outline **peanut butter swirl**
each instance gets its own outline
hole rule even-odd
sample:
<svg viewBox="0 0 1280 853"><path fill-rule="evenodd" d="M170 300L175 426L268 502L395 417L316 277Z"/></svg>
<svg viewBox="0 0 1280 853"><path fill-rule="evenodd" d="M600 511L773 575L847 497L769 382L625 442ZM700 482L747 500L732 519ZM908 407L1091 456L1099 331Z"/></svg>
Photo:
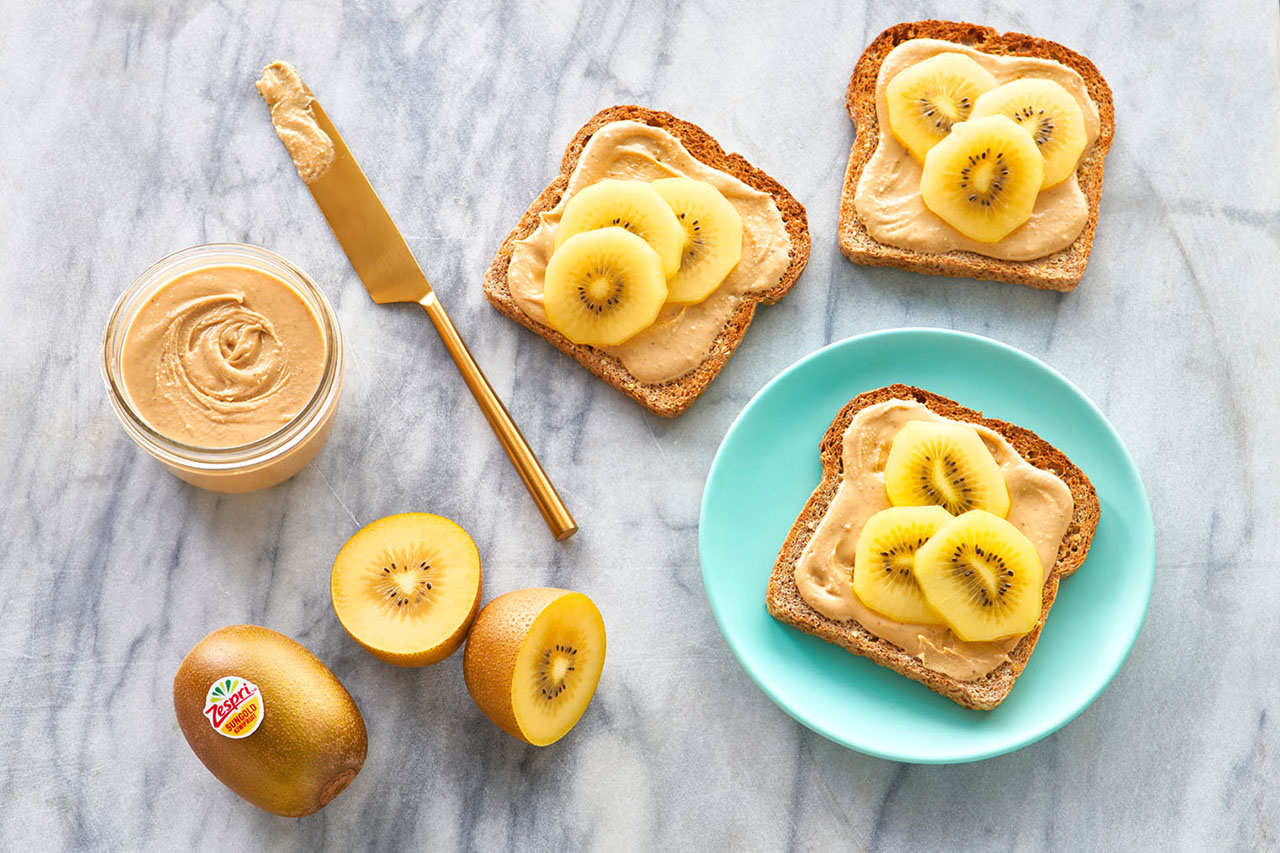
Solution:
<svg viewBox="0 0 1280 853"><path fill-rule="evenodd" d="M130 402L151 428L173 440L201 448L229 447L254 442L280 429L303 410L319 386L326 362L326 341L320 323L302 296L288 283L268 273L246 267L227 265L195 269L165 284L140 307L131 322L123 344L122 371Z"/></svg>

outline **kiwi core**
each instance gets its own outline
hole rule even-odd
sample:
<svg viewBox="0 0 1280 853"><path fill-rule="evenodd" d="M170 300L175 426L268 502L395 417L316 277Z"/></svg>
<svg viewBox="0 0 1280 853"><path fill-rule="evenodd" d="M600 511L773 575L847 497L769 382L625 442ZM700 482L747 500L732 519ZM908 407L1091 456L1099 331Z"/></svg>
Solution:
<svg viewBox="0 0 1280 853"><path fill-rule="evenodd" d="M407 558L403 554L398 559L389 553L384 555L380 568L375 564L371 579L373 583L375 596L380 600L386 598L385 606L397 608L431 602L429 593L433 590L431 564L425 559Z"/></svg>
<svg viewBox="0 0 1280 853"><path fill-rule="evenodd" d="M578 289L579 293L588 309L598 314L610 306L615 305L620 301L623 289L623 282L611 272L605 269L596 269Z"/></svg>
<svg viewBox="0 0 1280 853"><path fill-rule="evenodd" d="M962 168L960 183L963 188L970 191L968 200L988 207L999 197L1004 181L1008 179L1009 171L1002 152L992 152L988 149L983 151L980 155L970 156L968 165Z"/></svg>
<svg viewBox="0 0 1280 853"><path fill-rule="evenodd" d="M967 118L972 108L972 103L969 97L948 91L940 81L937 88L917 100L921 115L934 121L935 126L941 131L949 131L952 125Z"/></svg>
<svg viewBox="0 0 1280 853"><path fill-rule="evenodd" d="M966 547L958 546L954 551L950 560L953 572L963 578L969 590L973 603L983 607L990 607L1011 585L1009 580L1014 574L999 554L986 552L981 546Z"/></svg>
<svg viewBox="0 0 1280 853"><path fill-rule="evenodd" d="M544 652L542 665L538 670L537 678L541 695L548 700L554 700L566 689L569 673L576 671L575 665L578 651L568 644L559 643Z"/></svg>

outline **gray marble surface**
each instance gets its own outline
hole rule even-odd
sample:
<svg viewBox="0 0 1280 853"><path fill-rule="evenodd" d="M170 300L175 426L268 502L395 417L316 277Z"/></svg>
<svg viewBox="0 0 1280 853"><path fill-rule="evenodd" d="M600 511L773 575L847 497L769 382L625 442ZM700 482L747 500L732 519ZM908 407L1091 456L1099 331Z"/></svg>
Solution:
<svg viewBox="0 0 1280 853"><path fill-rule="evenodd" d="M0 849L217 849L1255 849L1280 845L1277 648L1280 644L1280 521L1271 480L1279 469L1280 88L1277 81L1277 9L1273 2L854 3L360 2L2 2L0 6L0 572ZM905 766L852 753L806 730L775 707L738 667L710 617L695 552L700 494L715 448L737 411L774 373L830 340L898 325L942 326L994 336L1048 361L1099 403L1132 450L1150 494L1157 530L1157 579L1146 626L1127 664L1103 696L1060 733L1012 755L962 767ZM675 422L652 417L486 305L480 278L504 234L553 174L566 140L598 107L641 102L692 119L783 181L808 208L814 243L809 269L784 303L761 312L736 356L695 407ZM1090 55L1114 88L1118 121L1092 260L1082 286L1071 295L853 266L835 248L836 202L853 130L841 102L859 52L886 25L930 16L963 18L1046 36ZM343 406L330 444L302 475L265 493L225 498L182 485L132 445L110 412L97 367L106 313L121 289L160 255L207 240L256 242L297 261L322 283L338 310L351 351ZM473 533L485 561L489 594L538 583L581 588L601 605L611 636L604 681L583 723L560 745L539 751L498 733L468 700L458 657L426 670L392 669L357 648L331 614L326 583L333 554L357 525L409 508L447 514ZM218 784L192 756L174 721L169 684L180 657L207 631L239 621L264 624L297 638L330 664L366 712L371 752L356 784L317 817L290 821L255 810ZM264 62L293 60L334 116L482 364L579 518L582 534L554 544L420 311L371 303L276 140L252 83Z"/></svg>

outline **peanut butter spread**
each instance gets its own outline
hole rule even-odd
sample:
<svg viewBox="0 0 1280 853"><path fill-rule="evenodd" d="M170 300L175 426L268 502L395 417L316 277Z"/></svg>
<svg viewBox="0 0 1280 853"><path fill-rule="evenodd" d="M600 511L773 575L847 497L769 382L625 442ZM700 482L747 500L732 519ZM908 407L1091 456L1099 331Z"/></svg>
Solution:
<svg viewBox="0 0 1280 853"><path fill-rule="evenodd" d="M882 476L893 436L910 420L948 421L922 404L892 399L859 411L844 434L842 449L843 471L836 494L797 563L794 576L801 597L811 608L836 621L854 620L872 634L895 645L922 662L927 668L964 682L979 679L1008 660L1021 635L992 642L964 642L944 626L900 623L876 613L859 600L852 588L855 547L864 524L875 513L890 506ZM1047 581L1057 560L1058 550L1073 514L1074 502L1068 486L1052 473L1029 464L1000 434L977 424L965 424L974 428L999 464L1009 489L1012 504L1007 520L1028 537L1035 548Z"/></svg>
<svg viewBox="0 0 1280 853"><path fill-rule="evenodd" d="M313 98L295 69L286 62L276 61L264 68L261 79L255 85L269 107L274 128L288 151L301 178L309 184L321 177L335 160L335 149L331 139L317 124L312 108Z"/></svg>
<svg viewBox="0 0 1280 853"><path fill-rule="evenodd" d="M1098 109L1088 94L1084 79L1074 70L1054 60L1020 56L988 54L945 40L915 39L901 43L885 57L878 75L875 96L879 133L875 153L865 165L855 192L855 208L871 239L889 246L926 253L942 253L954 250L964 250L1003 260L1034 260L1064 249L1076 240L1088 221L1089 205L1075 175L1039 194L1030 219L997 243L987 244L967 238L925 207L919 192L922 166L890 132L885 91L891 78L905 68L943 52L960 52L972 58L1002 84L1023 77L1045 78L1060 84L1078 100L1084 116L1087 141L1084 157L1097 139L1101 127Z"/></svg>
<svg viewBox="0 0 1280 853"><path fill-rule="evenodd" d="M138 309L125 336L121 361L125 389L135 410L154 430L173 440L200 448L226 448L251 443L280 429L303 410L319 386L326 362L326 340L319 321L306 301L290 284L268 273L244 266L210 266L185 273L162 287Z"/></svg>
<svg viewBox="0 0 1280 853"><path fill-rule="evenodd" d="M559 204L540 215L540 224L530 236L515 245L508 273L509 290L520 308L535 321L547 325L542 296L545 269L554 247L555 230L568 199L582 188L607 178L650 181L671 177L688 177L712 183L734 206L742 219L743 241L741 260L714 292L700 303L687 305L665 304L655 323L620 345L599 349L617 358L640 383L655 384L678 378L706 360L713 343L737 309L744 295L776 287L790 263L790 241L783 218L771 195L752 188L735 177L698 161L671 132L630 120L612 122L594 132L582 152Z"/></svg>

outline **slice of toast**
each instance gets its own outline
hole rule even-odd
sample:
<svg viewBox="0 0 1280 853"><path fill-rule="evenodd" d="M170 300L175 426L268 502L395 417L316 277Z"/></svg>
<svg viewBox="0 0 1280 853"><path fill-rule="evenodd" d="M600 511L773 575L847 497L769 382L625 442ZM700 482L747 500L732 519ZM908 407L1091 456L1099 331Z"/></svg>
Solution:
<svg viewBox="0 0 1280 853"><path fill-rule="evenodd" d="M1097 222L1105 159L1114 135L1114 107L1111 89L1091 61L1057 43L1014 32L1001 34L993 28L968 23L928 20L894 25L880 34L864 51L855 68L846 93L846 105L856 131L843 186L838 224L838 240L841 251L853 262L873 266L889 266L922 273L1015 283L1042 289L1070 291L1079 284L1089 257ZM1098 139L1078 164L1076 176L1089 205L1089 217L1082 232L1071 245L1042 259L1010 262L959 249L934 255L882 244L870 237L855 208L854 199L861 174L877 148L879 131L875 97L878 72L886 56L899 44L918 37L952 41L992 55L1022 55L1054 60L1075 70L1084 79L1089 95L1099 110L1100 128Z"/></svg>
<svg viewBox="0 0 1280 853"><path fill-rule="evenodd" d="M1086 558L1101 511L1095 490L1086 475L1060 451L1029 430L1003 421L984 418L982 414L934 393L898 384L861 393L839 411L820 444L822 477L784 542L767 585L766 608L774 618L896 671L966 707L981 710L993 709L1006 697L1027 664L1056 595L1060 580L1074 572ZM811 609L800 595L794 577L795 566L835 495L841 478L843 435L856 414L866 407L892 399L920 402L936 413L950 419L983 425L1002 435L1029 464L1053 472L1069 486L1074 502L1074 513L1043 591L1042 611L1038 623L1011 652L1009 660L984 677L967 683L929 669L897 646L870 633L855 621L836 622Z"/></svg>
<svg viewBox="0 0 1280 853"><path fill-rule="evenodd" d="M604 109L592 117L575 135L563 155L560 173L531 205L502 244L486 274L483 287L486 297L496 309L543 337L599 377L662 417L674 417L688 408L727 363L751 323L757 304L774 304L791 289L809 259L810 239L805 209L783 186L738 154L729 154L702 128L663 112L632 105L621 105ZM517 241L527 238L539 226L539 214L550 210L558 204L584 148L594 132L610 122L630 120L661 128L676 136L694 158L772 196L782 216L791 244L789 264L777 285L766 291L746 294L713 343L708 355L696 368L673 380L649 385L637 380L618 359L590 346L574 344L558 332L530 318L515 301L508 286L508 270Z"/></svg>

